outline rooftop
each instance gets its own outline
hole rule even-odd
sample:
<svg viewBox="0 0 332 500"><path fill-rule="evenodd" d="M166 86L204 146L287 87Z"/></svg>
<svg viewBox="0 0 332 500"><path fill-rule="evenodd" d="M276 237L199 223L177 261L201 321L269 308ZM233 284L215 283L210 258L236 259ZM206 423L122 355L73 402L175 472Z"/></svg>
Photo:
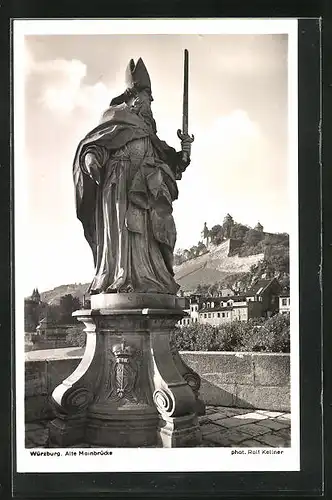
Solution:
<svg viewBox="0 0 332 500"><path fill-rule="evenodd" d="M212 312L218 312L232 310L233 308L233 306L218 307L219 306L212 308L203 308L199 309L199 313Z"/></svg>
<svg viewBox="0 0 332 500"><path fill-rule="evenodd" d="M265 288L275 280L275 278L271 278L273 279L261 279L256 282L246 293L247 297L249 295L254 295L261 294Z"/></svg>

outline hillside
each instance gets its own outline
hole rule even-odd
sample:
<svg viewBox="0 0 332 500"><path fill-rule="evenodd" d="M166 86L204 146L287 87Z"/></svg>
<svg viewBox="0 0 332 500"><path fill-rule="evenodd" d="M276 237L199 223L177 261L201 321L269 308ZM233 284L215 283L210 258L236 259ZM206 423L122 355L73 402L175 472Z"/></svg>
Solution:
<svg viewBox="0 0 332 500"><path fill-rule="evenodd" d="M237 273L248 272L251 266L256 264L265 257L262 253L245 257L240 257L237 255L229 256L230 250L230 240L228 240L217 246L211 245L209 252L196 258L189 260L178 266L174 266L175 279L180 286L182 290L186 292L195 290L198 284L205 285L209 285L221 280L227 275ZM60 297L69 294L79 298L81 303L88 287L88 283L84 284L71 284L59 286L51 290L41 293L41 300L49 304L57 305L60 301Z"/></svg>
<svg viewBox="0 0 332 500"><path fill-rule="evenodd" d="M198 284L205 285L212 284L223 279L225 275L245 272L249 271L251 266L256 264L265 258L263 253L243 257L237 255L229 256L230 250L230 239L217 246L211 246L209 252L194 259L189 260L178 266L174 267L176 281L178 282L182 290L186 292L195 290Z"/></svg>
<svg viewBox="0 0 332 500"><path fill-rule="evenodd" d="M49 304L58 305L60 302L60 298L66 294L70 294L76 297L78 297L81 302L83 301L83 297L86 292L89 285L88 283L84 284L78 283L80 284L75 284L61 285L49 291L41 292L41 300Z"/></svg>

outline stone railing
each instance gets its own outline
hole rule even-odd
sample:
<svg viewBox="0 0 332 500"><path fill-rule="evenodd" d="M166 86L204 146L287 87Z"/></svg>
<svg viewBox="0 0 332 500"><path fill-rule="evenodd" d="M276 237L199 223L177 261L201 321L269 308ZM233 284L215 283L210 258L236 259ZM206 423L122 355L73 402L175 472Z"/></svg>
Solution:
<svg viewBox="0 0 332 500"><path fill-rule="evenodd" d="M83 349L75 347L32 351L25 353L25 415L26 421L31 421L52 418L53 414L52 407L50 403L50 397L55 387L59 384L72 373L79 363L83 354Z"/></svg>
<svg viewBox="0 0 332 500"><path fill-rule="evenodd" d="M206 404L247 408L256 408L280 411L290 411L290 354L274 353L232 352L197 351L191 352L181 352L182 359L201 376L200 396Z"/></svg>
<svg viewBox="0 0 332 500"><path fill-rule="evenodd" d="M267 410L290 411L290 354L251 353L247 352L181 352L182 359L199 374L201 379L200 397L209 405L267 409ZM52 408L50 404L50 396L54 388L62 381L71 374L79 363L83 353L83 349L73 347L68 348L26 352L25 358L26 404L26 420L31 421L52 418Z"/></svg>

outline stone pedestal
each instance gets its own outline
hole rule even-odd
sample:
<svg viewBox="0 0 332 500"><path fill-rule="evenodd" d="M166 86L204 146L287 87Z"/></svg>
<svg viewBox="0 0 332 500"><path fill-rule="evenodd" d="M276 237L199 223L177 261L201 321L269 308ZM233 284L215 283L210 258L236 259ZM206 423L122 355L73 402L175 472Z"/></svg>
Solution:
<svg viewBox="0 0 332 500"><path fill-rule="evenodd" d="M150 446L177 447L196 446L202 440L197 415L204 413L204 404L198 399L199 376L184 363L174 346L170 345L171 332L184 314L175 296L160 294L96 294L91 301L91 310L78 311L73 314L85 324L87 336L85 352L81 362L74 372L55 389L52 395L56 416L50 426L50 445L64 447L78 444L105 447L139 447Z"/></svg>

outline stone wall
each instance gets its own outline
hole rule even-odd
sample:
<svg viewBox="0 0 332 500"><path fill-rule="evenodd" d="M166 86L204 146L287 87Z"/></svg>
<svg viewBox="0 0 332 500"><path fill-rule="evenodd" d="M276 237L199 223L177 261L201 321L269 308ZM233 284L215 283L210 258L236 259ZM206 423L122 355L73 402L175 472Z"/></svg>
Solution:
<svg viewBox="0 0 332 500"><path fill-rule="evenodd" d="M202 382L200 393L201 397L207 405L228 406L246 408L257 408L269 410L284 411L290 411L290 354L248 353L220 352L182 352L181 355L186 363L190 366L201 376ZM47 418L52 418L52 408L50 402L50 397L54 388L74 371L80 361L83 350L76 347L70 348L26 352L25 357L26 407L26 421L34 421Z"/></svg>
<svg viewBox="0 0 332 500"><path fill-rule="evenodd" d="M71 374L78 365L83 353L83 349L75 348L52 349L37 351L30 351L25 354L25 418L27 422L36 421L51 418L53 414L50 402L50 397L55 387Z"/></svg>
<svg viewBox="0 0 332 500"><path fill-rule="evenodd" d="M241 247L242 243L243 243L242 240L241 240L230 238L228 241L228 256L232 256L239 247Z"/></svg>
<svg viewBox="0 0 332 500"><path fill-rule="evenodd" d="M260 353L218 352L181 352L182 359L201 376L201 397L206 404L238 407L245 408L256 408L280 411L290 411L290 355L278 353Z"/></svg>

